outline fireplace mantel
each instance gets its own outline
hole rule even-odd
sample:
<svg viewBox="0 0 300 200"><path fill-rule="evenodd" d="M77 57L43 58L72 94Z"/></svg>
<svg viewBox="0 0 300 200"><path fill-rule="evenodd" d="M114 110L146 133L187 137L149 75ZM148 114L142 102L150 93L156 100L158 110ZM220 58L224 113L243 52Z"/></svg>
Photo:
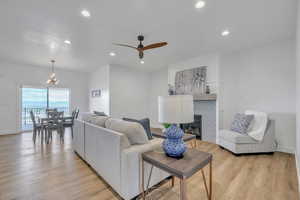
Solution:
<svg viewBox="0 0 300 200"><path fill-rule="evenodd" d="M216 101L217 97L217 94L203 94L199 95L194 95L194 101Z"/></svg>

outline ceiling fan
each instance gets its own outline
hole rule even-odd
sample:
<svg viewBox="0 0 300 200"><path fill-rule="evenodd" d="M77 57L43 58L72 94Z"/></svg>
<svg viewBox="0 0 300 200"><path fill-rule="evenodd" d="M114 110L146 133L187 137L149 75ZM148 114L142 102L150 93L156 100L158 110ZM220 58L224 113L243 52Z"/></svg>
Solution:
<svg viewBox="0 0 300 200"><path fill-rule="evenodd" d="M139 54L139 58L142 59L144 56L144 51L147 50L153 49L156 48L162 47L168 44L167 42L154 43L146 46L144 46L142 42L144 41L144 37L143 35L139 35L137 38L139 42L140 42L138 46L136 47L130 45L124 44L114 43L114 45L123 46L123 47L127 47L137 50Z"/></svg>

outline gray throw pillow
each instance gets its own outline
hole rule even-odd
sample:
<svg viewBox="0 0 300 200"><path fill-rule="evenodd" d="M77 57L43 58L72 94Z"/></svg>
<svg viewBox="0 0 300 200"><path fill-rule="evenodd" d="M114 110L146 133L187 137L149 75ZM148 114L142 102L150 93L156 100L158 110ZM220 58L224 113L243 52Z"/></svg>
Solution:
<svg viewBox="0 0 300 200"><path fill-rule="evenodd" d="M104 112L96 111L94 111L94 114L98 116L107 116Z"/></svg>
<svg viewBox="0 0 300 200"><path fill-rule="evenodd" d="M123 118L124 121L127 121L136 122L142 125L146 133L149 140L152 140L153 139L153 135L152 135L150 126L150 122L149 118L147 118L139 120L127 118Z"/></svg>
<svg viewBox="0 0 300 200"><path fill-rule="evenodd" d="M231 125L231 129L229 130L243 134L247 134L247 131L251 123L254 118L254 115L249 115L238 113L235 116L233 121Z"/></svg>

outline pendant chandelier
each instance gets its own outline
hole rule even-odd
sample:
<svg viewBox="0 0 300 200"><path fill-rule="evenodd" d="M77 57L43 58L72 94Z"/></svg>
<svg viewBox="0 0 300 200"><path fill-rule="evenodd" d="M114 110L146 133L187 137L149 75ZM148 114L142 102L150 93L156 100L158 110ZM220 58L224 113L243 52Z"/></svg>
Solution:
<svg viewBox="0 0 300 200"><path fill-rule="evenodd" d="M53 86L58 85L59 81L58 79L57 81L56 75L54 71L54 66L55 60L51 60L52 66L52 73L50 75L48 81L47 79L47 84L51 86Z"/></svg>

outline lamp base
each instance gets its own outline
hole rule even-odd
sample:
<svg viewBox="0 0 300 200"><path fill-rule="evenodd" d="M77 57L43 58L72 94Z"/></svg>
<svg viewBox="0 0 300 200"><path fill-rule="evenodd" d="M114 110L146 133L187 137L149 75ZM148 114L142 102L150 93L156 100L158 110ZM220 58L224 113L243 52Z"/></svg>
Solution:
<svg viewBox="0 0 300 200"><path fill-rule="evenodd" d="M176 155L170 155L166 153L164 154L168 157L169 157L177 159L182 159L184 156L184 154L180 155L176 156L178 155L174 156Z"/></svg>
<svg viewBox="0 0 300 200"><path fill-rule="evenodd" d="M172 125L165 131L166 138L163 143L163 148L167 156L175 158L182 158L184 153L186 150L186 146L182 138L184 134L184 133L178 126L174 125Z"/></svg>

